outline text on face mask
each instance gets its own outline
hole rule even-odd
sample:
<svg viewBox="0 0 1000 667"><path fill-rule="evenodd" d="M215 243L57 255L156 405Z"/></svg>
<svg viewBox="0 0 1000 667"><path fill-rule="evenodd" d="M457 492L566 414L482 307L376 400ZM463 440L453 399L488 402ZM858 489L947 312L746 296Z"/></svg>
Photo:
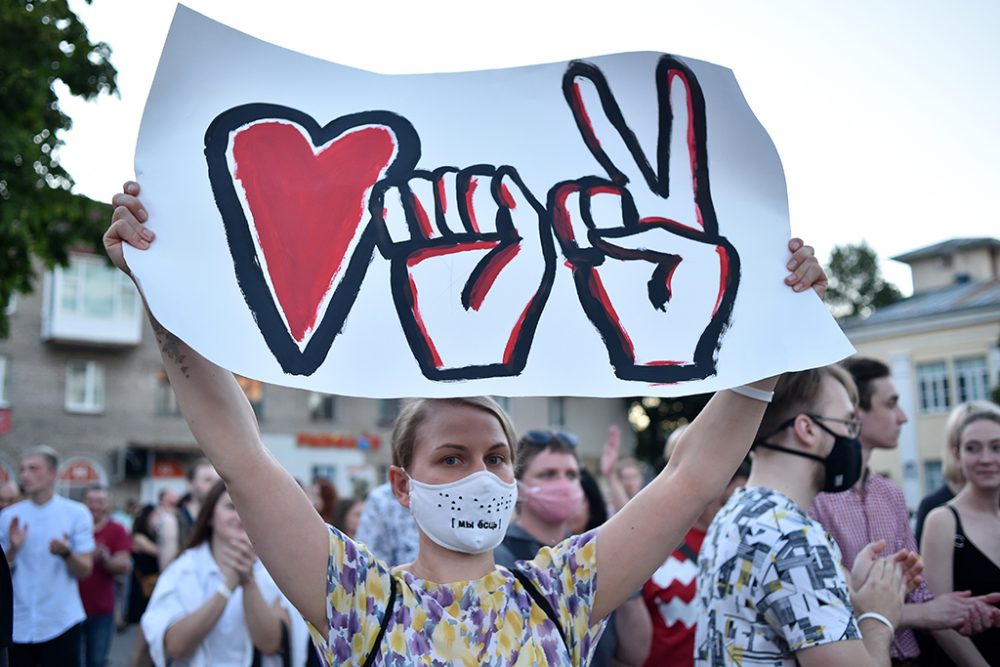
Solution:
<svg viewBox="0 0 1000 667"><path fill-rule="evenodd" d="M452 528L463 528L487 530L496 530L500 528L500 520L486 520L484 519L477 521L462 519L457 519L453 517L451 518Z"/></svg>

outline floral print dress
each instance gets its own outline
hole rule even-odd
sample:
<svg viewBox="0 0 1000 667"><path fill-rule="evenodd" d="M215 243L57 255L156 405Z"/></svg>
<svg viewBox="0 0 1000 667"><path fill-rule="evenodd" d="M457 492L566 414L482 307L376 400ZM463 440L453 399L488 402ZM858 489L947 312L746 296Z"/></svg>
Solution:
<svg viewBox="0 0 1000 667"><path fill-rule="evenodd" d="M534 560L519 563L521 569L554 609L566 638L565 643L559 630L510 571L500 566L479 580L438 584L417 578L407 572L393 574L363 546L330 527L327 597L328 641L313 626L309 628L320 654L327 665L362 665L374 649L376 666L441 665L492 666L587 665L605 624L603 620L595 621L590 617L596 591L596 531L572 537L552 548L543 548ZM378 646L374 646L390 595L390 576L396 579L397 596L385 634Z"/></svg>

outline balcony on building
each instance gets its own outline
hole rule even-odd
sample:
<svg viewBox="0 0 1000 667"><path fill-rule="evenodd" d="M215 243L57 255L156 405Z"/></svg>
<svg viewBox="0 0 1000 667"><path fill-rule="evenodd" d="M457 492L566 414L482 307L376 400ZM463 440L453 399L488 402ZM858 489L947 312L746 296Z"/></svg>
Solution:
<svg viewBox="0 0 1000 667"><path fill-rule="evenodd" d="M124 348L137 346L141 342L143 309L137 290L129 278L108 264L103 257L82 253L73 253L67 266L57 267L46 273L43 288L42 339L50 343L101 347Z"/></svg>

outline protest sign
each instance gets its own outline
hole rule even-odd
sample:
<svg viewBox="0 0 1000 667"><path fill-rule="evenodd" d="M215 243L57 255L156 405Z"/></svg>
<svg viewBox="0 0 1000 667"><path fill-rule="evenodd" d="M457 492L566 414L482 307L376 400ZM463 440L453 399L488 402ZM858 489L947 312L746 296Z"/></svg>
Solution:
<svg viewBox="0 0 1000 667"><path fill-rule="evenodd" d="M796 294L783 284L789 229L784 178L775 148L749 108L730 69L665 53L628 53L501 70L440 74L382 75L337 65L262 42L178 6L147 104L136 154L136 173L157 239L150 251L127 250L127 260L157 319L210 360L240 374L271 383L363 396L532 395L675 395L711 391L786 371L831 363L853 350L814 293Z"/></svg>

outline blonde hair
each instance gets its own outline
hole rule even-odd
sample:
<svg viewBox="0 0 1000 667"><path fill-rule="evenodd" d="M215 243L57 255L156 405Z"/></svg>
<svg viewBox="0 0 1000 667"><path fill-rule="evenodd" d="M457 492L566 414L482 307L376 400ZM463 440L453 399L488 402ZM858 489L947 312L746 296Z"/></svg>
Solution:
<svg viewBox="0 0 1000 667"><path fill-rule="evenodd" d="M407 403L396 420L392 435L392 464L405 469L412 463L419 427L434 408L443 405L463 405L482 410L494 416L501 425L511 452L512 463L516 463L517 439L514 427L509 417L498 403L493 398L485 396L433 399L417 399Z"/></svg>
<svg viewBox="0 0 1000 667"><path fill-rule="evenodd" d="M59 463L59 457L57 451L53 448L47 445L38 445L24 452L21 458L22 461L28 458L39 456L45 460L48 467L52 472L57 471Z"/></svg>
<svg viewBox="0 0 1000 667"><path fill-rule="evenodd" d="M814 410L821 397L823 379L829 377L837 381L846 389L852 404L858 404L858 393L856 385L850 373L841 366L836 364L797 372L783 374L776 385L773 398L765 412L755 440L759 441L774 435L779 426L795 416Z"/></svg>
<svg viewBox="0 0 1000 667"><path fill-rule="evenodd" d="M955 407L949 415L945 427L945 441L942 464L943 473L946 480L959 487L965 483L965 479L958 461L958 452L962 431L970 424L981 419L991 419L995 421L1000 421L1000 406L990 401L977 400L963 403Z"/></svg>

